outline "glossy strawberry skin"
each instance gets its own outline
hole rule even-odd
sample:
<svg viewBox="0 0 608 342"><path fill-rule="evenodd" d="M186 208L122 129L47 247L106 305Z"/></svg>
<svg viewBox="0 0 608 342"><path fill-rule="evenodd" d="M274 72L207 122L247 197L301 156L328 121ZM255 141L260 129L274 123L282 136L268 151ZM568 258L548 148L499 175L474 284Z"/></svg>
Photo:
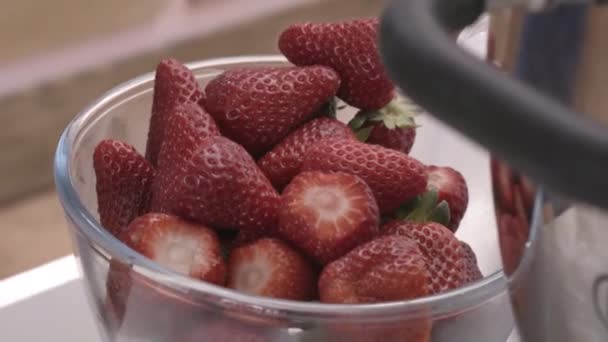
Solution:
<svg viewBox="0 0 608 342"><path fill-rule="evenodd" d="M116 236L122 232L134 218L147 209L147 201L152 181L154 177L154 169L130 144L116 140L109 139L101 141L96 147L93 156L93 162L96 178L96 187L98 210L102 226Z"/></svg>
<svg viewBox="0 0 608 342"><path fill-rule="evenodd" d="M226 274L226 266L222 257L220 242L215 232L209 228L202 225L189 222L175 216L159 213L148 213L135 219L120 236L121 241L142 255L170 269L175 272L201 280L220 285L224 285ZM181 257L175 257L177 249L180 253L191 252L188 258Z"/></svg>
<svg viewBox="0 0 608 342"><path fill-rule="evenodd" d="M429 289L429 293L439 293L460 287L465 283L465 257L463 249L459 241L449 229L435 222L421 223L417 223L400 220L396 220L385 223L380 229L382 235L391 235L404 236L411 239L417 243L420 250L424 256L430 276L431 282Z"/></svg>
<svg viewBox="0 0 608 342"><path fill-rule="evenodd" d="M350 128L341 122L335 119L324 117L320 117L312 120L294 131L257 161L258 165L271 181L277 190L281 190L299 173L303 159L309 147L323 139L333 137L356 139Z"/></svg>
<svg viewBox="0 0 608 342"><path fill-rule="evenodd" d="M388 76L382 63L377 44L378 36L378 18L366 18L332 23L306 23L290 25L279 37L279 49L291 62L297 65L326 65L337 71L342 80L342 84L337 95L348 104L361 109L378 109L386 105L394 96L394 85Z"/></svg>
<svg viewBox="0 0 608 342"><path fill-rule="evenodd" d="M483 278L483 276L480 270L477 262L477 258L472 248L465 242L461 240L461 244L465 260L465 283L475 282Z"/></svg>
<svg viewBox="0 0 608 342"><path fill-rule="evenodd" d="M236 290L255 295L277 298L296 300L309 300L313 298L316 292L316 278L314 269L308 260L287 244L278 239L270 238L261 238L251 243L235 248L232 252L229 259L229 272L227 286Z"/></svg>
<svg viewBox="0 0 608 342"><path fill-rule="evenodd" d="M276 231L277 213L280 197L252 158L243 147L221 136L206 138L193 153L190 159L176 165L172 185L167 191L165 205L176 215L202 223L218 229L238 229L262 232L271 232Z"/></svg>
<svg viewBox="0 0 608 342"><path fill-rule="evenodd" d="M388 148L407 154L409 154L414 144L416 136L416 129L412 127L388 129L383 123L376 123L371 131L369 136L366 141L367 143L379 145Z"/></svg>
<svg viewBox="0 0 608 342"><path fill-rule="evenodd" d="M194 151L202 141L207 138L220 135L220 132L212 117L203 109L196 104L192 102L176 106L168 118L166 124L165 137L158 155L156 172L156 176L152 185L152 197L150 207L150 212L159 212L170 213L170 210L163 205L167 203L166 197L172 185L171 182L175 177L174 173L178 171L176 166L189 159Z"/></svg>
<svg viewBox="0 0 608 342"><path fill-rule="evenodd" d="M456 232L468 206L468 188L465 180L462 174L456 170L450 167L444 167L429 165L427 168L428 179L427 184L427 189L437 191L438 195L438 202L446 201L450 209L450 221L446 227L455 232Z"/></svg>
<svg viewBox="0 0 608 342"><path fill-rule="evenodd" d="M383 302L418 298L428 294L430 276L426 268L424 257L415 242L403 236L390 235L379 237L357 247L342 257L325 266L319 278L319 292L321 302L349 304Z"/></svg>
<svg viewBox="0 0 608 342"><path fill-rule="evenodd" d="M223 134L242 145L256 158L268 151L298 126L317 115L319 110L336 94L340 83L339 77L332 69L321 66L312 66L308 67L271 67L243 68L228 70L211 81L205 88L206 97L205 107L214 118L220 127Z"/></svg>
<svg viewBox="0 0 608 342"><path fill-rule="evenodd" d="M289 241L302 250L321 264L326 264L340 257L358 245L370 240L378 233L379 217L378 208L372 192L364 181L358 177L350 174L339 172L328 174L320 172L302 172L286 188L281 197L281 204L279 210L279 233Z"/></svg>
<svg viewBox="0 0 608 342"><path fill-rule="evenodd" d="M355 141L343 139L328 139L309 148L302 164L301 171L344 172L354 174L363 179L369 186L374 194L381 214L391 214L402 204L407 202L424 192L427 183L425 166L417 160L402 153L377 145L371 145Z"/></svg>
<svg viewBox="0 0 608 342"><path fill-rule="evenodd" d="M201 100L203 94L195 77L189 69L176 59L164 59L158 64L155 76L153 102L146 151L146 158L152 165L156 166L158 154L164 139L164 134L167 119L177 105L184 104L190 102L196 103Z"/></svg>

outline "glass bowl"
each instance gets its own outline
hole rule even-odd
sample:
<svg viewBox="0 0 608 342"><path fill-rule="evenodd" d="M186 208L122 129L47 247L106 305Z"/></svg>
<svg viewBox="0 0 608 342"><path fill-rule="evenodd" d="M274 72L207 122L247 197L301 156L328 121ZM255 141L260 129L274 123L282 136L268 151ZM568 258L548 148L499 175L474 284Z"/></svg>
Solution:
<svg viewBox="0 0 608 342"><path fill-rule="evenodd" d="M91 307L97 318L102 336L107 341L328 341L339 340L362 341L426 341L412 337L432 323L432 341L465 341L504 342L512 331L513 323L498 247L489 155L486 151L424 114L419 115L418 122L421 126L412 154L424 163L451 166L461 171L469 184L470 204L456 236L472 245L485 279L456 290L410 301L360 305L333 305L314 302L298 302L251 296L182 276L168 270L128 248L100 226L97 214L94 172L92 166L92 155L97 142L107 138L120 139L134 145L140 152L144 151L152 99L154 73L149 73L120 85L108 92L78 115L67 127L59 143L55 163L56 186L74 241L75 252L84 280ZM224 70L244 66L285 66L289 64L280 56L250 56L209 60L188 64L202 85ZM339 115L345 121L355 112L347 109Z"/></svg>

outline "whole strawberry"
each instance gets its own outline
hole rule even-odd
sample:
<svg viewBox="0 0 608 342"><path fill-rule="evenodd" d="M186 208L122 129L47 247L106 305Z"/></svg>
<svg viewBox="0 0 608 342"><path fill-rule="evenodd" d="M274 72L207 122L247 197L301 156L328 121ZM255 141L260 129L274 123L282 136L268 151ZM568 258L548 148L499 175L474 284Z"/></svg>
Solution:
<svg viewBox="0 0 608 342"><path fill-rule="evenodd" d="M225 135L243 146L255 157L261 156L279 142L295 128L318 113L320 109L334 97L340 84L339 76L332 69L321 66L312 66L308 67L265 67L232 69L223 73L209 83L205 89L206 96L205 107L214 118Z"/></svg>
<svg viewBox="0 0 608 342"><path fill-rule="evenodd" d="M462 174L456 170L450 167L443 167L431 165L427 167L427 190L431 190L437 192L438 202L446 201L450 210L450 218L449 223L445 226L454 232L458 229L460 222L463 217L468 205L468 188L465 180Z"/></svg>
<svg viewBox="0 0 608 342"><path fill-rule="evenodd" d="M311 300L316 292L316 275L313 267L309 261L297 251L280 240L271 238L262 238L249 244L237 247L232 252L229 258L229 269L227 286L245 293L276 298L299 300Z"/></svg>
<svg viewBox="0 0 608 342"><path fill-rule="evenodd" d="M179 216L194 220L219 229L244 229L258 231L276 231L277 211L280 199L279 195L244 148L231 140L220 136L206 138L193 153L190 158L176 164L164 198L165 202L160 204Z"/></svg>
<svg viewBox="0 0 608 342"><path fill-rule="evenodd" d="M390 214L402 204L413 199L425 190L427 183L425 166L415 159L394 150L375 145L371 145L348 139L327 139L309 148L302 164L302 171L342 172L354 174L363 179L370 187L376 199L381 214Z"/></svg>
<svg viewBox="0 0 608 342"><path fill-rule="evenodd" d="M189 160L193 152L204 139L212 136L216 136L220 134L219 130L212 117L199 106L195 103L190 102L185 104L176 106L166 121L165 136L158 157L157 162L156 175L152 185L152 195L150 207L150 212L162 212L169 213L169 209L162 205L167 203L166 197L171 187L171 181L176 177L172 174L177 170L175 166L184 161Z"/></svg>
<svg viewBox="0 0 608 342"><path fill-rule="evenodd" d="M259 167L263 171L273 184L278 191L282 190L300 170L303 158L310 146L323 139L331 137L354 138L352 131L343 123L335 119L324 117L314 119L300 127L289 135L281 142L263 156L258 162Z"/></svg>
<svg viewBox="0 0 608 342"><path fill-rule="evenodd" d="M404 236L417 242L419 248L425 258L426 265L431 277L431 282L429 288L429 293L438 293L457 288L463 285L466 281L465 264L465 254L462 246L459 240L455 237L451 231L439 223L433 222L420 223L407 221L395 220L385 224L380 228L381 234Z"/></svg>
<svg viewBox="0 0 608 342"><path fill-rule="evenodd" d="M279 210L279 231L281 235L321 264L325 264L340 257L358 245L372 239L378 232L379 219L378 208L372 192L364 181L355 175L339 172L332 173L312 172L304 172L297 175L285 189L281 197L281 204Z"/></svg>
<svg viewBox="0 0 608 342"><path fill-rule="evenodd" d="M361 109L378 109L383 107L394 98L394 85L388 77L381 60L378 48L378 18L366 18L332 23L304 23L292 25L283 32L279 39L279 49L287 57L289 61L297 65L325 65L335 69L343 80L337 95L348 104Z"/></svg>
<svg viewBox="0 0 608 342"><path fill-rule="evenodd" d="M418 111L413 106L400 97L397 97L380 110L362 110L357 113L353 119L349 122L349 126L354 130L358 139L363 142L379 145L408 154L412 149L415 139L417 126L414 117Z"/></svg>
<svg viewBox="0 0 608 342"><path fill-rule="evenodd" d="M146 158L152 165L156 166L158 155L164 136L166 121L176 105L200 101L203 95L193 73L185 66L175 59L165 59L160 62L157 67L155 76L153 102L146 151Z"/></svg>
<svg viewBox="0 0 608 342"><path fill-rule="evenodd" d="M119 235L135 217L147 209L150 188L154 175L154 168L130 145L122 141L108 139L102 141L96 146L93 156L93 165L96 177L96 188L98 209L101 225L114 235Z"/></svg>
<svg viewBox="0 0 608 342"><path fill-rule="evenodd" d="M483 278L483 276L479 268L476 255L471 247L465 241L460 241L463 250L465 261L465 282L468 283L477 281Z"/></svg>

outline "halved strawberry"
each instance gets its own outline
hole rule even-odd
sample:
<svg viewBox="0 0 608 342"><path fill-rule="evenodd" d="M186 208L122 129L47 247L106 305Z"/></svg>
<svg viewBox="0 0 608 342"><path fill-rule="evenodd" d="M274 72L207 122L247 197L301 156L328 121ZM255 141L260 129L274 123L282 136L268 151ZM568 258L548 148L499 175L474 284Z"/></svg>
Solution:
<svg viewBox="0 0 608 342"><path fill-rule="evenodd" d="M335 119L325 117L321 117L310 121L293 132L271 150L264 155L258 162L259 167L263 171L273 184L277 190L282 190L300 170L303 158L310 146L325 138L333 137L354 138L352 131L343 123Z"/></svg>
<svg viewBox="0 0 608 342"><path fill-rule="evenodd" d="M417 242L418 246L424 257L430 276L429 293L438 293L457 288L461 286L465 283L465 258L464 251L459 241L449 229L435 222L419 223L398 220L394 220L383 225L380 229L382 234L389 235L405 236Z"/></svg>
<svg viewBox="0 0 608 342"><path fill-rule="evenodd" d="M477 258L472 248L464 241L460 241L463 251L465 262L465 283L475 282L483 278L483 276L480 270L477 262Z"/></svg>
<svg viewBox="0 0 608 342"><path fill-rule="evenodd" d="M93 156L93 165L96 177L96 188L98 209L101 225L117 237L134 218L147 209L150 188L154 175L154 169L130 144L116 140L109 139L101 141L96 147Z"/></svg>
<svg viewBox="0 0 608 342"><path fill-rule="evenodd" d="M302 164L302 171L342 172L354 174L362 178L368 185L374 194L381 214L392 214L400 205L409 201L424 192L427 183L425 166L417 160L400 152L377 145L370 145L349 139L329 138L309 148Z"/></svg>
<svg viewBox="0 0 608 342"><path fill-rule="evenodd" d="M228 266L229 272L227 286L234 289L245 293L276 298L299 300L309 300L314 297L316 290L315 282L316 278L314 270L310 262L288 245L278 239L262 238L250 244L235 248L230 255Z"/></svg>
<svg viewBox="0 0 608 342"><path fill-rule="evenodd" d="M221 254L220 242L214 231L204 226L185 221L175 216L157 213L152 213L137 217L121 235L121 240L136 251L159 264L175 272L201 280L220 285L224 284L226 272L226 267Z"/></svg>
<svg viewBox="0 0 608 342"><path fill-rule="evenodd" d="M174 167L172 184L166 191L164 206L179 216L197 221L218 229L237 229L270 232L276 231L277 213L280 197L252 158L243 147L228 139L220 136L206 138L187 160L181 161Z"/></svg>
<svg viewBox="0 0 608 342"><path fill-rule="evenodd" d="M239 68L226 71L210 82L205 88L206 98L204 106L215 119L225 135L243 146L256 158L262 155L278 143L295 128L318 114L320 109L335 96L341 80L333 69L321 66L311 66L309 67L273 67Z"/></svg>
<svg viewBox="0 0 608 342"><path fill-rule="evenodd" d="M430 280L430 275L427 270L424 257L415 242L406 237L393 235L379 237L359 246L340 258L325 266L320 276L318 285L321 302L330 303L345 303L349 304L393 301L418 298L429 294Z"/></svg>
<svg viewBox="0 0 608 342"><path fill-rule="evenodd" d="M279 211L279 233L323 265L340 257L356 246L373 238L378 233L379 217L378 208L372 192L363 180L356 176L340 172L333 173L311 172L303 172L294 178L292 182L287 186L282 195Z"/></svg>
<svg viewBox="0 0 608 342"><path fill-rule="evenodd" d="M197 103L203 96L198 83L194 75L189 69L176 59L164 59L158 65L156 69L153 100L146 152L146 158L152 165L156 166L158 154L164 137L166 124L167 119L177 105L184 104L190 102Z"/></svg>
<svg viewBox="0 0 608 342"><path fill-rule="evenodd" d="M297 65L326 65L337 71L342 81L338 96L348 104L361 109L378 109L386 105L394 97L394 85L388 76L383 66L378 47L378 18L365 18L331 23L304 23L292 25L282 32L279 39L279 49L291 62Z"/></svg>
<svg viewBox="0 0 608 342"><path fill-rule="evenodd" d="M445 226L454 232L458 229L460 222L464 215L468 205L468 190L466 182L462 174L456 170L450 167L443 167L431 165L427 167L427 190L432 190L437 192L439 202L446 200L450 210L450 222Z"/></svg>
<svg viewBox="0 0 608 342"><path fill-rule="evenodd" d="M156 176L152 185L152 195L150 207L150 212L162 212L169 213L169 209L164 206L167 202L166 196L167 196L175 178L176 166L185 161L190 159L194 151L206 138L220 135L220 132L212 117L207 113L200 106L195 103L190 102L175 107L168 118L166 124L164 138L158 156L157 161Z"/></svg>

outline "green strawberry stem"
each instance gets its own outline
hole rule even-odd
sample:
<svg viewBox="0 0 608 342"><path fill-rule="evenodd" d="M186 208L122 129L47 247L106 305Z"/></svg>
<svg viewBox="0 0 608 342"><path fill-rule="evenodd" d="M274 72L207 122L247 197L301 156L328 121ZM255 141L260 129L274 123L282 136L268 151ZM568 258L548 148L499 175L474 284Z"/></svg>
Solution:
<svg viewBox="0 0 608 342"><path fill-rule="evenodd" d="M401 206L394 215L396 219L405 220L413 222L436 222L443 225L447 225L450 220L450 210L446 201L442 201L438 203L438 196L437 192L433 190L429 190L411 201Z"/></svg>
<svg viewBox="0 0 608 342"><path fill-rule="evenodd" d="M411 127L416 128L420 127L416 123L414 118L417 114L418 110L416 106L408 100L398 95L384 107L377 110L360 110L348 124L354 132L358 139L363 142L367 141L370 133L376 123L382 122L388 129L405 128Z"/></svg>

